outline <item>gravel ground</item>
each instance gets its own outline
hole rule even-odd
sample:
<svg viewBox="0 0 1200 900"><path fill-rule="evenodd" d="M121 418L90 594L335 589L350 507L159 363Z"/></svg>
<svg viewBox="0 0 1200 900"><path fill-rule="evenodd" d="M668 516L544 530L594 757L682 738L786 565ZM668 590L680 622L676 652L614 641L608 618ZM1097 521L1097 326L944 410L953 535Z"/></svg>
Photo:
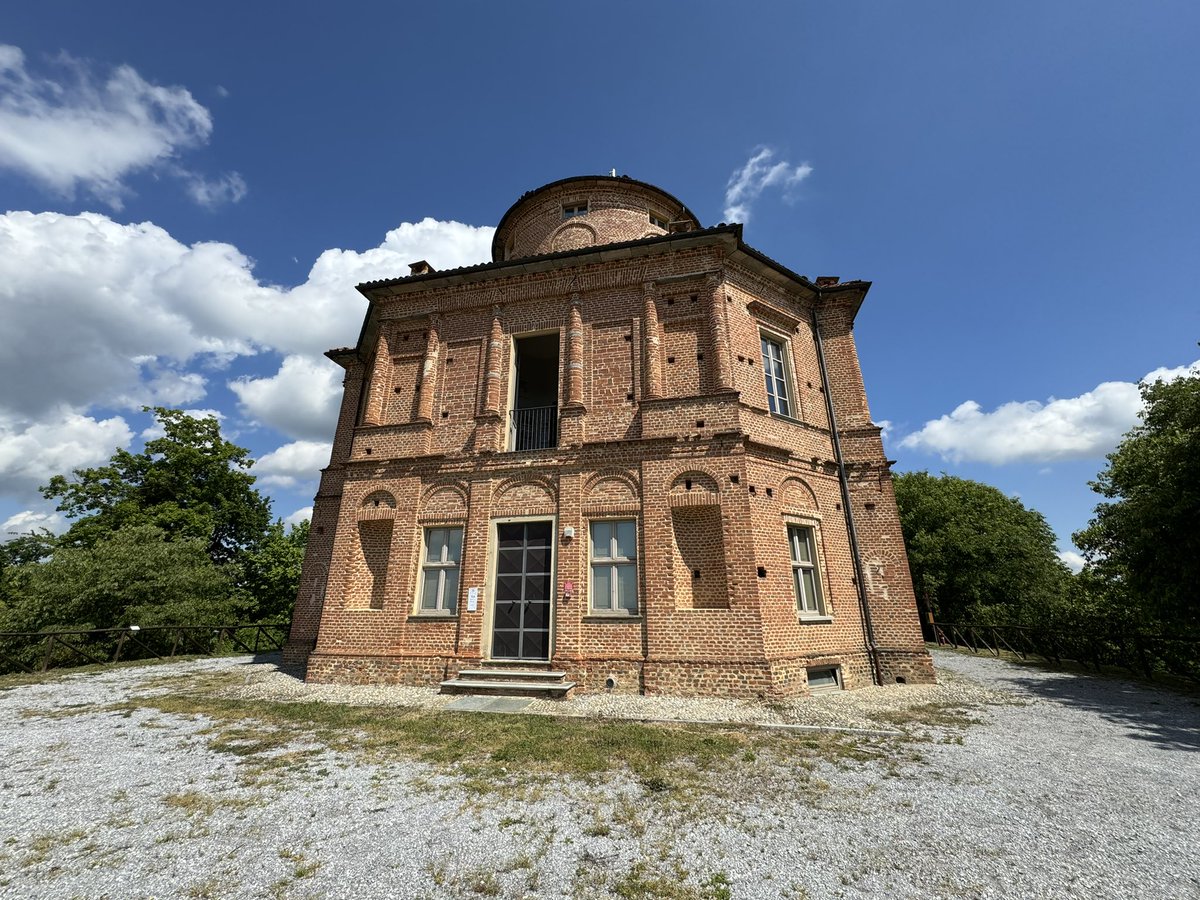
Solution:
<svg viewBox="0 0 1200 900"><path fill-rule="evenodd" d="M304 763L260 779L246 778L248 760L215 745L210 720L165 714L149 706L103 710L132 696L169 692L208 674L234 675L241 699L329 700L438 709L449 701L427 689L307 687L270 664L235 658L113 670L0 690L0 897L605 897L1114 897L1199 898L1200 705L1192 698L1122 681L1053 672L949 653L937 653L940 685L875 688L773 706L673 698L587 697L561 704L534 703L527 711L593 716L789 723L858 728L894 727L896 717L928 707L969 707L978 725L907 725L907 738L860 737L867 756L789 766L788 757L739 762L737 779L711 776L701 797L668 798L624 774L479 795L454 771L403 758L371 759L309 743L288 746Z"/></svg>

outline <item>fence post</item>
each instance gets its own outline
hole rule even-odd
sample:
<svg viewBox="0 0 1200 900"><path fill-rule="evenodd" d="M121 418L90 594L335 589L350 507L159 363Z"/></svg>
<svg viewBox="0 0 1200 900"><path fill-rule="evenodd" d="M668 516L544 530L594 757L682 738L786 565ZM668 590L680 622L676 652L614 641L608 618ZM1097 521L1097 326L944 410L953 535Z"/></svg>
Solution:
<svg viewBox="0 0 1200 900"><path fill-rule="evenodd" d="M122 631L119 637L117 645L114 652L113 661L115 663L119 661L122 648L127 636L127 631Z"/></svg>
<svg viewBox="0 0 1200 900"><path fill-rule="evenodd" d="M40 671L44 673L48 670L51 656L51 650L53 645L54 637L53 635L48 635L45 642L45 649L41 666Z"/></svg>

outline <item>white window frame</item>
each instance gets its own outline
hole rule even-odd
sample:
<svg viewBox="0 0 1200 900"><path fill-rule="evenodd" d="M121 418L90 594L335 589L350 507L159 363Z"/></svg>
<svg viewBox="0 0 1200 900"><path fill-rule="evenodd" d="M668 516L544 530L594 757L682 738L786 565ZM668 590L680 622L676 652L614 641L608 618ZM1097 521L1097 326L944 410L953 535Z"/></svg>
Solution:
<svg viewBox="0 0 1200 900"><path fill-rule="evenodd" d="M768 409L772 415L778 415L792 419L798 418L796 407L794 385L790 355L790 341L787 337L771 331L760 329L760 347ZM768 352L768 345L778 348L779 352L778 364L780 372L774 373L774 360ZM782 388L782 396L778 393Z"/></svg>
<svg viewBox="0 0 1200 900"><path fill-rule="evenodd" d="M623 517L593 519L589 521L587 534L589 559L588 578L589 613L594 615L637 616L640 612L638 565L638 524L636 518ZM610 538L609 557L595 557L593 529L596 525L615 525L619 523L630 523L634 529L634 557L617 556L617 533L615 527ZM620 607L618 589L619 580L618 575L621 568L633 568L634 604L631 609ZM607 607L597 606L596 600L594 572L597 567L606 567L610 569L609 579L610 591Z"/></svg>
<svg viewBox="0 0 1200 900"><path fill-rule="evenodd" d="M790 522L786 525L791 564L793 592L798 612L801 618L828 618L822 583L817 530L815 524ZM801 574L806 571L811 572L816 596L809 596L804 587L805 581ZM797 552L797 540L804 540L807 544L809 552L809 561L804 561Z"/></svg>
<svg viewBox="0 0 1200 900"><path fill-rule="evenodd" d="M578 201L570 203L566 203L562 205L562 219L567 220L575 217L586 216L590 210L590 205L588 201Z"/></svg>
<svg viewBox="0 0 1200 900"><path fill-rule="evenodd" d="M416 614L421 615L456 615L458 608L458 596L461 591L461 559L465 534L462 525L445 524L424 526L422 533L421 560ZM441 548L440 561L428 561L430 535L436 531L447 531L447 536ZM426 607L426 574L431 571L438 571L437 590L433 605ZM449 533L453 531L459 531L459 560L448 559L451 542ZM446 587L446 575L447 571L455 571L458 576L453 596L447 596Z"/></svg>

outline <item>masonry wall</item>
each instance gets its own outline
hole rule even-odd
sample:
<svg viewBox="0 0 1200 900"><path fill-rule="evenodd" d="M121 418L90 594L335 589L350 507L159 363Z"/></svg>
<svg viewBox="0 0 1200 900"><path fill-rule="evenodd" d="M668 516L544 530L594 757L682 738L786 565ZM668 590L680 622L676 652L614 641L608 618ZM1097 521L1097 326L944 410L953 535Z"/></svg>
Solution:
<svg viewBox="0 0 1200 900"><path fill-rule="evenodd" d="M934 675L921 639L890 478L877 427L871 425L850 326L862 289L818 293L773 282L717 242L637 259L592 262L478 282L467 279L375 301L376 340L349 362L333 461L323 476L288 654L314 680L430 683L490 660L495 526L498 519L552 519L555 542L550 666L566 671L585 690L598 690L614 677L616 690L774 698L805 693L810 668L836 667L848 689L872 683L872 667L813 332L821 327L834 408L843 436L869 606L885 680L930 681ZM546 332L558 333L560 421L557 447L512 453L507 426L515 336ZM590 596L589 524L616 518L637 522L638 609L633 615L596 610ZM455 613L418 610L423 532L431 526L461 527L464 537ZM787 534L789 524L813 528L824 603L820 616L799 614ZM762 335L787 346L792 416L770 414L762 368ZM466 608L471 587L479 588L478 607Z"/></svg>

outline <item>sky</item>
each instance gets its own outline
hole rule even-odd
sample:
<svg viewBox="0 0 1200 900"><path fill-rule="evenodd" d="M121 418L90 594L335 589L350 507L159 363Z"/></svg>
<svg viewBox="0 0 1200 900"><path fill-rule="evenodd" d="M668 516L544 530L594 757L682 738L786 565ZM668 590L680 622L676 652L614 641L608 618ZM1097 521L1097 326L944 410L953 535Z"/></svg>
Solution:
<svg viewBox="0 0 1200 900"><path fill-rule="evenodd" d="M37 491L52 475L104 463L118 446L136 451L153 431L146 404L216 413L228 438L250 449L276 516L293 523L307 516L333 431L342 374L321 353L355 341L366 305L354 284L408 274L408 263L425 258L440 269L488 261L492 228L522 193L563 177L617 171L674 193L707 225L742 221L746 242L801 274L873 281L854 329L871 407L897 471L943 472L990 483L1045 515L1069 564L1080 563L1070 535L1086 525L1099 497L1088 488L1125 431L1137 424L1139 379L1178 376L1200 363L1200 200L1199 5L1191 2L777 2L734 7L727 3L441 4L105 4L49 1L7 8L0 36L0 350L0 537L65 523Z"/></svg>

